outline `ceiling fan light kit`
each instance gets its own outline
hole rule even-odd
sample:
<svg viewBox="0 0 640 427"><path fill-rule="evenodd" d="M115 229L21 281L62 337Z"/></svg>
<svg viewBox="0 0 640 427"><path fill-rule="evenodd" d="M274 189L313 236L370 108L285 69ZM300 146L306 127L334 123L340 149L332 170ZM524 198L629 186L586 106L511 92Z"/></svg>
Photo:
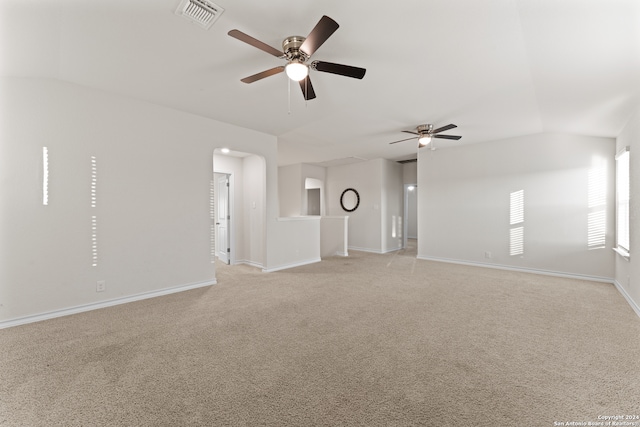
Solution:
<svg viewBox="0 0 640 427"><path fill-rule="evenodd" d="M299 82L305 101L316 98L309 74L311 69L321 72L325 72L360 79L364 77L366 69L362 68L314 60L310 65L306 63L314 53L340 26L335 21L327 16L323 16L306 38L301 36L289 36L282 41L282 51L272 47L236 29L229 31L228 35L279 58L287 61L287 65L272 68L242 79L243 83L252 83L272 75L278 74L284 71L290 79Z"/></svg>
<svg viewBox="0 0 640 427"><path fill-rule="evenodd" d="M423 147L429 144L430 143L432 138L431 133L433 130L433 125L429 124L425 125L421 125L417 127L418 134L420 135L418 139L418 143L419 147Z"/></svg>
<svg viewBox="0 0 640 427"><path fill-rule="evenodd" d="M293 60L285 66L285 70L288 77L292 80L298 82L304 79L308 76L309 72L308 66L298 60Z"/></svg>
<svg viewBox="0 0 640 427"><path fill-rule="evenodd" d="M418 141L420 147L423 147L427 145L431 142L431 137L432 136L426 135L419 138Z"/></svg>

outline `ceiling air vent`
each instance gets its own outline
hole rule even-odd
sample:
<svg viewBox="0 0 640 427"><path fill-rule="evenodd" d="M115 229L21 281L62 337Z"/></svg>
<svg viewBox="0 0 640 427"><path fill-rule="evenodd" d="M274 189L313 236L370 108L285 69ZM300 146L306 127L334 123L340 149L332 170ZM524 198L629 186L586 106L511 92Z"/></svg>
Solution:
<svg viewBox="0 0 640 427"><path fill-rule="evenodd" d="M412 163L417 162L417 157L416 159L412 159L402 160L397 161L398 163L403 164Z"/></svg>
<svg viewBox="0 0 640 427"><path fill-rule="evenodd" d="M212 25L220 16L224 12L223 8L207 0L182 0L175 13L196 23L205 29L209 29Z"/></svg>

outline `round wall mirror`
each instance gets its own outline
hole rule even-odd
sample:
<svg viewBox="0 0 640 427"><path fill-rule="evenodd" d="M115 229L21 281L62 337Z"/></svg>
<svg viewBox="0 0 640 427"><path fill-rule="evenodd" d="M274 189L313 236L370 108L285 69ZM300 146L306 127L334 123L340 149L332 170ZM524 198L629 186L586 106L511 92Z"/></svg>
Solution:
<svg viewBox="0 0 640 427"><path fill-rule="evenodd" d="M356 210L360 202L360 198L358 192L352 188L348 188L342 192L340 199L341 206L344 210L348 212L352 212Z"/></svg>

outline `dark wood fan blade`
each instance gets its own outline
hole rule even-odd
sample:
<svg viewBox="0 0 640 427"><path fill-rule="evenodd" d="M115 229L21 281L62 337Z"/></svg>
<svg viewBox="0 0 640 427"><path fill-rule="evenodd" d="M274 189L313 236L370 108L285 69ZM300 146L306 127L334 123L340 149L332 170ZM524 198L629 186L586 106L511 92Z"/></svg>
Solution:
<svg viewBox="0 0 640 427"><path fill-rule="evenodd" d="M339 28L339 25L332 19L327 16L323 16L309 34L299 49L310 56Z"/></svg>
<svg viewBox="0 0 640 427"><path fill-rule="evenodd" d="M283 57L284 53L282 51L272 47L236 29L235 29L228 32L228 35L246 43L259 49L274 56L279 57Z"/></svg>
<svg viewBox="0 0 640 427"><path fill-rule="evenodd" d="M321 61L313 61L312 66L314 68L318 71L331 73L354 78L361 79L363 78L366 72L366 69L362 68L339 64Z"/></svg>
<svg viewBox="0 0 640 427"><path fill-rule="evenodd" d="M249 76L240 80L243 82L246 83L252 83L254 82L273 75L283 72L285 67L283 66L280 66Z"/></svg>
<svg viewBox="0 0 640 427"><path fill-rule="evenodd" d="M405 139L392 142L389 144L393 144L406 141L416 139L419 137L411 137L413 138L409 138Z"/></svg>
<svg viewBox="0 0 640 427"><path fill-rule="evenodd" d="M461 136L443 135L432 135L433 138L448 139L453 140L457 140L461 139Z"/></svg>
<svg viewBox="0 0 640 427"><path fill-rule="evenodd" d="M309 100L317 98L315 93L309 76L308 76L302 80L299 81L300 86L305 100Z"/></svg>
<svg viewBox="0 0 640 427"><path fill-rule="evenodd" d="M434 130L430 133L434 134L438 133L455 128L457 127L457 126L453 124L449 124L449 125L444 126Z"/></svg>
<svg viewBox="0 0 640 427"><path fill-rule="evenodd" d="M420 135L419 133L412 131L408 131L404 130L401 132L408 133L416 135Z"/></svg>

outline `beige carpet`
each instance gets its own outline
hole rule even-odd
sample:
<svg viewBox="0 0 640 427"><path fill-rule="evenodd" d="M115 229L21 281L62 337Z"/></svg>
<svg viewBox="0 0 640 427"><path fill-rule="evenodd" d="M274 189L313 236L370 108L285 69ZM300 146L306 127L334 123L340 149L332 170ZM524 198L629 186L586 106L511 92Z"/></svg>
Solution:
<svg viewBox="0 0 640 427"><path fill-rule="evenodd" d="M317 426L552 426L562 422L596 422L599 416L640 415L640 320L612 285L505 271L415 260L415 254L404 251L383 255L351 251L349 258L331 258L317 264L266 274L248 266L219 266L218 285L191 291L4 330L0 330L0 426Z"/></svg>

